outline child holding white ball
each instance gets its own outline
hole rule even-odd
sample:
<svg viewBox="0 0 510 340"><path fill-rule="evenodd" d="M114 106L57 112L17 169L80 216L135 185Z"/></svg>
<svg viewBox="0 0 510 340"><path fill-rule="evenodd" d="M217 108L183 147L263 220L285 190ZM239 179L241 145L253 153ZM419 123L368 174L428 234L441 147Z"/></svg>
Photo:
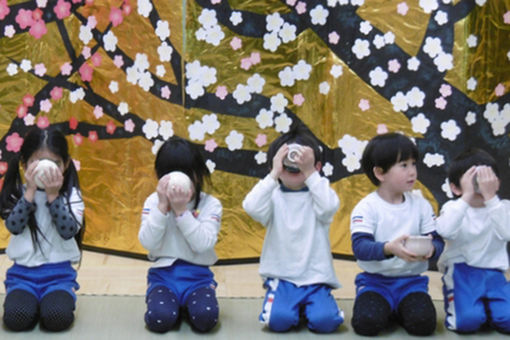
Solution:
<svg viewBox="0 0 510 340"><path fill-rule="evenodd" d="M209 267L218 260L214 250L220 228L222 209L220 201L202 191L204 180L209 178L210 173L198 148L184 139L174 136L167 140L160 148L156 156L155 169L159 181L155 192L146 199L143 209L139 238L140 242L149 252L149 259L155 262L148 272L148 287L146 296L147 310L145 314L145 322L149 330L160 333L166 332L174 326L180 317L180 310L185 310L192 327L201 332L207 332L217 324L219 312L215 291L216 283Z"/></svg>
<svg viewBox="0 0 510 340"><path fill-rule="evenodd" d="M510 335L510 284L504 276L509 267L507 245L510 240L510 200L499 198L497 193L500 186L499 173L496 160L484 150L472 148L465 151L455 158L449 168L448 175L451 191L457 197L444 204L437 220L437 231L446 241L446 247L438 262L439 269L443 274L443 289L446 315L445 324L448 329L461 333L475 332L487 326Z"/></svg>
<svg viewBox="0 0 510 340"><path fill-rule="evenodd" d="M353 252L358 264L363 271L356 276L356 296L351 323L356 333L367 336L374 336L389 326L391 320L396 319L410 335L431 335L436 327L436 311L428 292L428 277L420 275L428 269L428 261L433 255L436 259L442 251L443 242L435 231L434 213L430 204L422 197L411 192L417 178L416 162L419 156L417 146L407 137L398 133L388 133L372 138L364 150L361 162L363 170L372 183L377 186L376 190L364 197L354 208L351 215L351 235ZM432 238L433 248L424 256L413 252L404 245L411 235L428 235Z"/></svg>
<svg viewBox="0 0 510 340"><path fill-rule="evenodd" d="M35 128L27 133L19 153L9 164L0 196L0 213L11 236L6 252L14 264L7 270L5 283L6 291L3 320L6 327L15 331L22 331L30 329L40 320L41 326L50 331L59 331L69 328L73 322L76 296L74 292L80 288L76 281L77 273L71 264L79 262L81 255L81 236L84 229L83 213L84 204L81 196L77 173L69 154L66 138L58 130L49 128L44 130ZM21 180L20 163L23 168L25 183Z"/></svg>

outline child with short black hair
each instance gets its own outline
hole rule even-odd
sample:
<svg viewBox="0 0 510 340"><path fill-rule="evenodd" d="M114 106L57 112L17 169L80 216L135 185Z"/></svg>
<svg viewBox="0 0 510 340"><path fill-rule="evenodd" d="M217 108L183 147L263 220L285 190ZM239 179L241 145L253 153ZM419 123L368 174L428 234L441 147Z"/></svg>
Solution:
<svg viewBox="0 0 510 340"><path fill-rule="evenodd" d="M407 137L398 133L388 133L371 138L362 155L362 167L364 172L377 188L358 203L353 210L351 216L351 228L353 252L363 272L356 276L356 297L353 310L352 325L356 333L363 335L375 335L389 326L394 317L412 335L429 335L434 332L436 325L436 311L428 292L428 277L420 275L429 268L427 260L433 256L438 257L444 244L435 231L434 213L430 204L421 196L410 192L417 179L416 161L419 157L417 146ZM419 256L405 248L405 241L412 235L430 235L434 246L427 256Z"/></svg>
<svg viewBox="0 0 510 340"><path fill-rule="evenodd" d="M496 161L490 154L481 149L471 148L458 155L450 165L448 175L451 191L457 198L444 203L437 221L437 231L446 241L446 247L438 262L438 266L443 275L443 289L446 315L445 324L448 329L461 333L475 332L487 325L503 333L510 333L510 284L506 279L504 273L509 267L507 244L510 239L510 201L501 199L497 195L500 186L499 173Z"/></svg>
<svg viewBox="0 0 510 340"><path fill-rule="evenodd" d="M208 179L210 173L197 146L182 138L174 136L163 143L156 156L155 165L156 174L159 180L156 191L149 196L144 203L139 238L140 242L149 252L149 259L154 262L148 273L148 286L146 296L147 311L144 316L148 329L154 332L163 333L172 329L179 319L181 309L187 313L189 322L194 329L200 332L210 331L218 323L219 309L215 291L217 284L209 267L218 260L214 250L221 224L222 207L220 201L203 191L204 180ZM177 173L190 179L189 188L184 187L171 178Z"/></svg>
<svg viewBox="0 0 510 340"><path fill-rule="evenodd" d="M301 317L305 318L309 329L316 332L327 333L335 331L343 321L343 314L331 293L332 289L340 286L334 271L329 239L329 227L335 213L339 207L339 199L328 180L319 174L322 163L321 151L318 142L307 128L300 126L278 137L269 147L268 154L270 173L256 184L243 201L243 207L248 214L267 228L260 263L259 272L264 281L264 286L267 290L259 320L272 331L284 332L298 325Z"/></svg>
<svg viewBox="0 0 510 340"><path fill-rule="evenodd" d="M76 280L77 274L72 264L81 261L81 239L84 229L84 205L80 190L77 171L69 154L67 140L59 130L51 127L44 130L34 127L25 136L19 155L15 155L9 165L0 195L0 215L5 221L5 226L11 234L6 253L14 263L7 271L5 281L6 293L3 320L6 327L15 331L24 331L33 328L38 321L44 329L51 331L61 331L69 328L73 324L76 296L75 291L80 288ZM53 166L44 171L37 167L44 162ZM20 164L24 171L24 184L20 172Z"/></svg>

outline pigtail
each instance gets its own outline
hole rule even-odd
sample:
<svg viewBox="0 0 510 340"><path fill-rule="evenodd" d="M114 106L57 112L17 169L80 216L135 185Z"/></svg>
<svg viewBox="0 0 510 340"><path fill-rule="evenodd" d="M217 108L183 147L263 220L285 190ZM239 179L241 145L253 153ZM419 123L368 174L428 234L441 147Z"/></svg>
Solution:
<svg viewBox="0 0 510 340"><path fill-rule="evenodd" d="M69 159L69 164L64 174L64 181L60 191L60 193L66 200L68 209L72 217L76 223L80 226L79 231L74 237L81 252L82 250L82 245L83 237L85 230L85 216L82 217L82 222L80 223L71 208L71 204L75 202L71 202L71 198L73 190L76 189L79 199L83 201L83 198L81 192L77 170L72 159Z"/></svg>

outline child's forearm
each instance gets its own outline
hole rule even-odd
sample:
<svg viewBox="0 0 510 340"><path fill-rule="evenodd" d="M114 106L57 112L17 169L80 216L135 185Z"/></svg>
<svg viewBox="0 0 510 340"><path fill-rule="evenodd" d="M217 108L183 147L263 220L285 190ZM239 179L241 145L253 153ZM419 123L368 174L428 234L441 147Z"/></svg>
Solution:
<svg viewBox="0 0 510 340"><path fill-rule="evenodd" d="M23 197L18 200L18 201L5 221L6 228L14 235L20 234L24 229L28 222L30 214L35 210L35 204L28 201Z"/></svg>

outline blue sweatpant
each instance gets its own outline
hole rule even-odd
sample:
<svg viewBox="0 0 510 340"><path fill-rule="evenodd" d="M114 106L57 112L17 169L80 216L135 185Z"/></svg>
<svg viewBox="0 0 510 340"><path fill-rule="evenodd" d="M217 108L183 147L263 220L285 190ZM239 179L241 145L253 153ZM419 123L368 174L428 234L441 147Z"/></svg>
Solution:
<svg viewBox="0 0 510 340"><path fill-rule="evenodd" d="M145 322L150 330L162 333L171 329L179 318L179 312L182 307L187 311L191 325L198 331L205 332L213 328L218 321L219 309L215 293L216 283L213 278L213 274L208 267L192 264L178 259L170 267L150 268L148 275L148 286L146 298L147 310L145 317Z"/></svg>
<svg viewBox="0 0 510 340"><path fill-rule="evenodd" d="M311 330L320 333L330 333L335 331L344 320L344 315L342 310L340 310L334 298L331 294L331 287L321 284L309 285L299 287L287 281L276 279L267 279L263 285L267 290L263 306L263 310L259 317L260 322L269 327L271 331L282 332L287 331L298 325L302 314L307 320L307 327Z"/></svg>
<svg viewBox="0 0 510 340"><path fill-rule="evenodd" d="M491 269L476 268L463 263L457 263L452 266L447 267L443 276L443 290L446 316L445 321L445 325L448 329L462 333L473 332L477 331L485 324L504 333L510 333L510 283L506 279L503 272L499 270Z"/></svg>

